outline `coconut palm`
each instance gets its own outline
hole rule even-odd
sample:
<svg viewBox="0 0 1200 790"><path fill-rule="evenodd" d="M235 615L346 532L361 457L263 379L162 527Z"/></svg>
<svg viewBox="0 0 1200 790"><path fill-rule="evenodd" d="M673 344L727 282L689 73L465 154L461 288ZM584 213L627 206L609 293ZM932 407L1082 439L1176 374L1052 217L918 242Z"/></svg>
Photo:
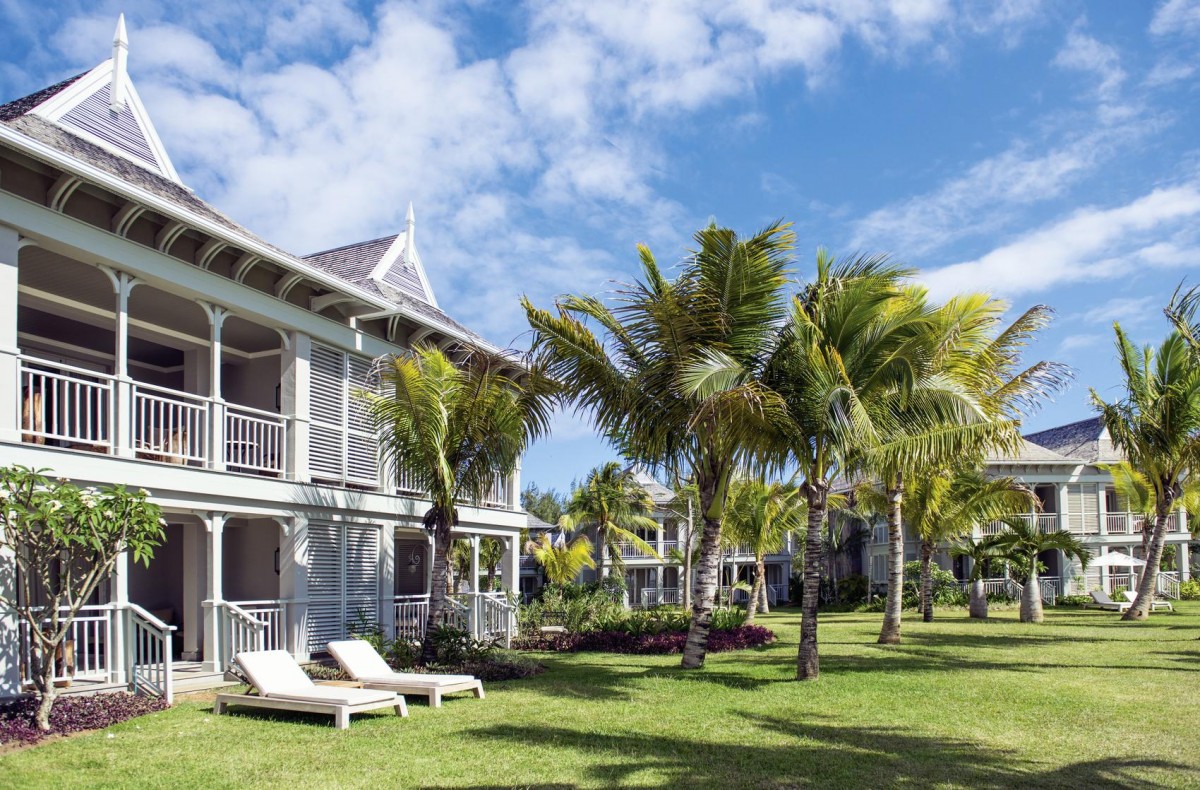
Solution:
<svg viewBox="0 0 1200 790"><path fill-rule="evenodd" d="M1042 622L1044 618L1038 566L1038 557L1043 551L1060 550L1068 557L1078 559L1085 568L1092 555L1079 540L1064 530L1046 533L1041 531L1036 519L1026 520L1017 519L1007 522L1007 529L996 536L996 546L1019 564L1028 564L1029 570L1021 596L1020 617L1021 622Z"/></svg>
<svg viewBox="0 0 1200 790"><path fill-rule="evenodd" d="M788 534L805 528L807 506L798 488L793 485L776 482L767 482L759 477L739 478L732 484L723 519L723 536L729 545L746 545L755 558L755 576L747 605L746 624L754 623L756 611L767 611L765 555L781 551Z"/></svg>
<svg viewBox="0 0 1200 790"><path fill-rule="evenodd" d="M1142 556L1148 556L1149 546L1153 533L1156 511L1156 499L1154 487L1148 478L1136 469L1127 460L1110 464L1100 464L1100 468L1111 476L1113 486L1122 510L1142 516ZM1175 502L1187 512L1190 523L1200 514L1200 478L1190 477L1180 482L1180 494Z"/></svg>
<svg viewBox="0 0 1200 790"><path fill-rule="evenodd" d="M702 667L711 623L720 554L721 520L732 474L772 441L783 409L779 398L760 383L763 364L778 338L778 325L787 317L786 283L794 236L787 225L776 223L748 239L713 224L695 234L697 248L683 260L673 281L665 278L649 248L640 246L642 281L618 286L610 306L589 295L560 298L554 312L535 308L527 299L523 303L534 334L533 348L576 405L586 410L598 430L627 457L661 468L683 471L697 487L703 529L690 628L682 659L684 668Z"/></svg>
<svg viewBox="0 0 1200 790"><path fill-rule="evenodd" d="M818 253L816 276L795 299L792 313L781 334L779 346L768 363L765 382L783 398L787 411L783 427L787 434L790 461L797 467L808 508L804 556L801 635L797 663L798 679L815 679L819 674L817 611L822 564L822 533L832 481L836 476L850 477L867 454L884 446L885 439L897 432L895 413L878 405L912 389L928 346L914 340L927 328L928 312L913 300L904 299L904 280L914 272L879 256L837 260L823 250Z"/></svg>
<svg viewBox="0 0 1200 790"><path fill-rule="evenodd" d="M505 551L504 546L498 539L487 537L482 537L479 543L479 563L486 573L486 583L481 591L491 592L495 590L497 570L503 559Z"/></svg>
<svg viewBox="0 0 1200 790"><path fill-rule="evenodd" d="M518 377L507 372L514 369L513 360L479 349L465 348L461 361L455 364L439 349L419 344L410 354L385 358L380 362L381 392L362 392L371 419L380 436L380 452L396 473L427 496L432 504L424 516L424 526L435 538L429 611L422 659L427 662L436 658L433 635L446 607L446 584L451 533L458 522L458 503L481 500L498 476L510 475L529 442L548 431L554 400L554 389L536 367Z"/></svg>
<svg viewBox="0 0 1200 790"><path fill-rule="evenodd" d="M692 568L698 564L700 556L700 547L697 540L699 504L698 492L694 484L682 481L675 475L674 495L669 509L678 518L676 532L677 536L676 547L669 549L666 558L669 564L680 566L680 585L682 592L681 604L684 610L690 609L692 598Z"/></svg>
<svg viewBox="0 0 1200 790"><path fill-rule="evenodd" d="M969 617L976 619L988 619L988 602L984 587L984 573L991 563L1003 557L1003 550L997 543L997 536L990 536L979 540L965 539L950 545L951 556L968 558L973 563L969 579L970 583L969 598Z"/></svg>
<svg viewBox="0 0 1200 790"><path fill-rule="evenodd" d="M575 489L568 500L565 511L559 522L562 528L569 531L585 529L594 532L600 553L599 567L602 577L614 570L623 575L624 562L621 556L620 543L631 543L643 553L659 558L655 549L635 532L639 529L657 531L660 525L649 516L655 505L646 491L637 481L631 470L623 470L617 462L607 462L591 471L583 485Z"/></svg>
<svg viewBox="0 0 1200 790"><path fill-rule="evenodd" d="M894 388L879 402L895 412L890 424L894 432L870 458L867 466L884 482L889 541L889 584L879 642L887 645L900 643L903 578L903 538L902 516L905 480L943 473L967 459L981 460L987 450L1015 450L1020 441L1019 420L1038 406L1041 399L1061 389L1070 379L1070 371L1060 363L1041 361L1023 368L1022 352L1050 319L1053 311L1043 306L1034 306L1005 327L1001 323L1009 305L982 294L967 294L953 298L929 314L912 341L926 346L921 366L908 388ZM906 297L922 305L927 299L923 289L911 288Z"/></svg>
<svg viewBox="0 0 1200 790"><path fill-rule="evenodd" d="M1142 619L1148 616L1155 593L1170 515L1181 495L1183 482L1190 471L1200 468L1200 366L1198 357L1182 334L1175 330L1157 346L1135 347L1118 324L1114 324L1118 360L1125 378L1123 398L1114 403L1107 403L1092 389L1091 397L1114 444L1151 487L1154 501L1154 527L1135 601L1123 617L1128 620Z"/></svg>
<svg viewBox="0 0 1200 790"><path fill-rule="evenodd" d="M591 541L584 535L577 536L568 543L561 534L555 539L547 533L543 533L537 540L526 543L526 552L534 557L535 561L542 566L547 580L552 584L565 585L576 579L583 568L595 568L596 564L593 558L593 547Z"/></svg>
<svg viewBox="0 0 1200 790"><path fill-rule="evenodd" d="M1036 508L1036 499L1029 489L1012 477L987 478L978 470L960 470L955 472L926 475L914 481L905 499L904 520L920 540L921 610L923 621L933 621L932 559L938 544L969 534L976 525L1009 518L1016 513L1028 512Z"/></svg>

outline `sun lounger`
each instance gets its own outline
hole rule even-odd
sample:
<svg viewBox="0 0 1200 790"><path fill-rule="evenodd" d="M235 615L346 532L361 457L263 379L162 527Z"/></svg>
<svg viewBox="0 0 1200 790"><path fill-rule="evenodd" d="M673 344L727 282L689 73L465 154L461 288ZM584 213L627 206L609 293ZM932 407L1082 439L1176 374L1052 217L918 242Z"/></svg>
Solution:
<svg viewBox="0 0 1200 790"><path fill-rule="evenodd" d="M386 690L414 696L426 696L431 707L441 707L443 695L470 690L478 698L485 698L481 681L470 675L456 675L395 672L369 643L362 640L342 640L328 643L327 648L345 671L355 680L362 682L365 688Z"/></svg>
<svg viewBox="0 0 1200 790"><path fill-rule="evenodd" d="M1118 602L1111 599L1105 591L1097 590L1090 593L1094 602L1090 608L1098 608L1110 611L1124 612L1130 608L1131 604L1124 601Z"/></svg>
<svg viewBox="0 0 1200 790"><path fill-rule="evenodd" d="M258 696L231 694L218 694L213 711L219 715L232 705L332 714L338 729L348 729L350 714L390 707L400 716L408 716L404 698L391 691L315 685L289 653L281 650L241 652L233 660L258 692Z"/></svg>
<svg viewBox="0 0 1200 790"><path fill-rule="evenodd" d="M1153 598L1151 602L1151 611L1162 609L1173 612L1173 606L1169 601L1157 598ZM1132 591L1127 590L1123 592L1123 596L1127 602L1131 605L1136 601L1136 594Z"/></svg>

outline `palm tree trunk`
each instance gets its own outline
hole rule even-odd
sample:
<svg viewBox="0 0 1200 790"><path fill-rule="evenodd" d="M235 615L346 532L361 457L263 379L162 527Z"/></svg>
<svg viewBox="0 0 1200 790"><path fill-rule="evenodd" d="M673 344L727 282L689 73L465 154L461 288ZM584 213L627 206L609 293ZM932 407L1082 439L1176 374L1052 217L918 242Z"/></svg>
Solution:
<svg viewBox="0 0 1200 790"><path fill-rule="evenodd" d="M448 553L451 540L451 527L450 520L439 515L435 523L432 577L428 614L420 661L425 664L436 662L436 649L433 638L434 633L442 622L447 599Z"/></svg>
<svg viewBox="0 0 1200 790"><path fill-rule="evenodd" d="M822 562L822 544L821 527L824 519L827 502L828 486L823 480L810 480L805 482L804 487L808 502L808 526L805 543L801 630L797 664L797 679L802 680L816 680L819 676L819 653L817 624Z"/></svg>
<svg viewBox="0 0 1200 790"><path fill-rule="evenodd" d="M1157 590L1157 581L1167 533L1169 516L1175 499L1174 492L1169 487L1158 502L1153 536L1150 543L1149 551L1144 558L1146 562L1138 586L1135 602L1123 616L1122 620L1141 620L1149 616L1153 600Z"/></svg>
<svg viewBox="0 0 1200 790"><path fill-rule="evenodd" d="M926 540L922 540L921 545L921 599L920 603L923 622L933 622L933 590L932 567L933 544Z"/></svg>
<svg viewBox="0 0 1200 790"><path fill-rule="evenodd" d="M759 613L769 613L769 603L768 588L766 578L765 562L760 557L757 563L757 572L762 579L762 583L759 587L759 598L757 605Z"/></svg>
<svg viewBox="0 0 1200 790"><path fill-rule="evenodd" d="M971 581L969 608L969 617L975 619L988 619L988 603L982 578L978 578Z"/></svg>
<svg viewBox="0 0 1200 790"><path fill-rule="evenodd" d="M889 504L888 517L888 582L885 606L885 615L878 643L883 644L899 644L901 640L902 607L903 595L903 561L904 545L902 515L902 480L898 475L893 486L888 493Z"/></svg>
<svg viewBox="0 0 1200 790"><path fill-rule="evenodd" d="M745 624L749 625L754 623L755 615L763 589L764 575L764 564L760 557L756 557L756 575L747 602L746 611Z"/></svg>
<svg viewBox="0 0 1200 790"><path fill-rule="evenodd" d="M691 619L682 657L681 666L686 669L702 668L704 662L718 582L718 568L721 557L720 537L721 525L719 518L711 518L717 480L699 485L703 525L700 547L701 551L696 576Z"/></svg>
<svg viewBox="0 0 1200 790"><path fill-rule="evenodd" d="M1020 611L1020 622L1042 623L1044 619L1039 578L1037 568L1037 557L1035 553L1031 559L1030 571L1023 590Z"/></svg>
<svg viewBox="0 0 1200 790"><path fill-rule="evenodd" d="M487 587L486 592L491 592L495 589L496 567L490 565L487 569L486 583Z"/></svg>

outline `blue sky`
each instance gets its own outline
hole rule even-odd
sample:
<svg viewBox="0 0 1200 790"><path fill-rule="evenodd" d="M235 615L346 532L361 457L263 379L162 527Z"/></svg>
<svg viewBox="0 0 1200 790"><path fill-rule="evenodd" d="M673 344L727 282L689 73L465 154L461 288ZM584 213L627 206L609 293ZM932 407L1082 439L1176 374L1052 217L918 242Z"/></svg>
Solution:
<svg viewBox="0 0 1200 790"><path fill-rule="evenodd" d="M1034 354L1067 362L1077 371L1076 385L1026 423L1032 430L1088 416L1087 387L1115 396L1110 325L1117 319L1142 341L1167 331L1160 311L1181 279L1196 281L1200 256L1200 0L1146 2L873 0L487 3L248 2L0 2L0 98L15 98L107 58L117 13L125 11L129 25L131 74L181 175L199 194L281 247L304 253L399 230L408 200L416 203L418 245L443 308L501 345L522 344L519 293L545 304L567 291L599 292L636 271L635 242L648 242L663 262L679 258L692 231L710 219L749 232L780 216L796 222L798 278L806 276L818 245L838 251L887 251L917 267L937 295L984 288L1022 308L1044 302L1059 312ZM561 488L610 454L584 423L564 414L553 437L529 452L523 479Z"/></svg>

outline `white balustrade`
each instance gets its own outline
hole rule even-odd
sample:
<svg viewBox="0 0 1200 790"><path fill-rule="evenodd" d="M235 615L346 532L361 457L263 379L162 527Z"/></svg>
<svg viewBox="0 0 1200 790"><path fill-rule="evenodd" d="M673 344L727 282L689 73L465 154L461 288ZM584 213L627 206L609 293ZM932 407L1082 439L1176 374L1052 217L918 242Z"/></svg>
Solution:
<svg viewBox="0 0 1200 790"><path fill-rule="evenodd" d="M220 631L222 668L227 670L232 664L232 660L238 653L250 651L260 651L265 649L264 631L266 626L236 604L228 601L218 606L222 622Z"/></svg>
<svg viewBox="0 0 1200 790"><path fill-rule="evenodd" d="M285 626L287 622L287 601L283 600L266 599L230 602L229 605L237 608L241 614L261 624L261 649L267 650L280 649L287 649Z"/></svg>
<svg viewBox="0 0 1200 790"><path fill-rule="evenodd" d="M416 641L423 639L427 625L429 605L429 594L423 595L395 596L393 603L394 611L395 637Z"/></svg>
<svg viewBox="0 0 1200 790"><path fill-rule="evenodd" d="M129 684L134 692L146 692L163 698L170 704L173 700L172 655L172 634L175 629L136 604L127 604L125 610L125 628L126 664L129 669Z"/></svg>
<svg viewBox="0 0 1200 790"><path fill-rule="evenodd" d="M113 663L109 651L113 645L112 613L113 607L109 605L88 605L80 608L68 628L56 664L54 681L84 680L105 681L109 679ZM23 620L18 623L18 631L21 654L20 669L22 681L27 683L32 681L31 672L34 646L29 632L29 624ZM61 607L60 618L69 612L69 607ZM47 629L51 622L48 616L42 622Z"/></svg>
<svg viewBox="0 0 1200 790"><path fill-rule="evenodd" d="M286 432L283 418L276 414L228 404L225 413L225 463L228 468L273 474L282 474L284 470Z"/></svg>
<svg viewBox="0 0 1200 790"><path fill-rule="evenodd" d="M209 408L207 399L192 395L137 382L133 387L133 445L140 455L148 459L183 464L191 462L203 464L207 458L206 444Z"/></svg>
<svg viewBox="0 0 1200 790"><path fill-rule="evenodd" d="M18 361L18 395L21 408L18 418L22 439L28 443L45 444L48 440L73 445L82 445L87 449L110 450L113 442L113 377L58 363L43 362L34 358L22 357Z"/></svg>

